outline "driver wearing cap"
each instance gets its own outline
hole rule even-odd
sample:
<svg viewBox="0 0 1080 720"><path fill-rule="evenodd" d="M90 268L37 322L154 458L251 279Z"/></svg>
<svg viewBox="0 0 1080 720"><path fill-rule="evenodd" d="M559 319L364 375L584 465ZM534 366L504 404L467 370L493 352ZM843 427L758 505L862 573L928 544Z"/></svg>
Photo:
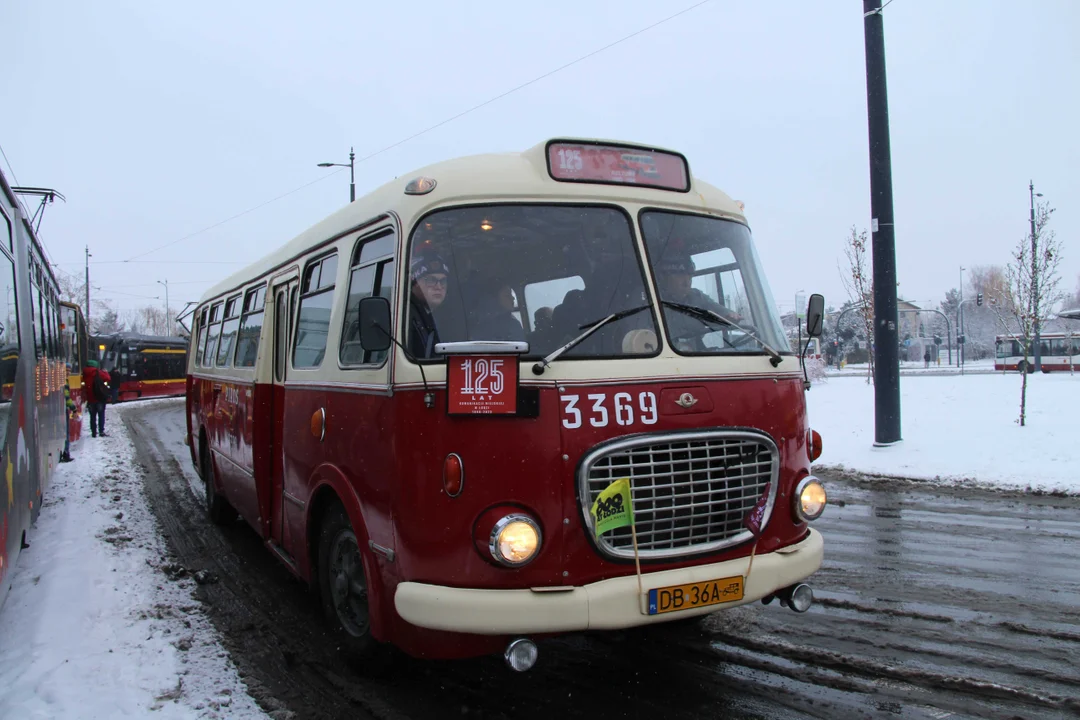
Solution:
<svg viewBox="0 0 1080 720"><path fill-rule="evenodd" d="M659 294L662 301L673 302L711 311L738 324L742 318L736 313L722 306L707 294L692 286L692 282L695 266L690 256L681 252L666 255L655 264ZM678 339L699 338L712 328L701 321L671 308L665 308L664 315L673 341L687 349Z"/></svg>
<svg viewBox="0 0 1080 720"><path fill-rule="evenodd" d="M410 268L412 294L409 311L408 336L408 349L415 359L425 359L434 357L434 347L439 341L435 312L446 299L450 270L442 258L433 254L415 255Z"/></svg>

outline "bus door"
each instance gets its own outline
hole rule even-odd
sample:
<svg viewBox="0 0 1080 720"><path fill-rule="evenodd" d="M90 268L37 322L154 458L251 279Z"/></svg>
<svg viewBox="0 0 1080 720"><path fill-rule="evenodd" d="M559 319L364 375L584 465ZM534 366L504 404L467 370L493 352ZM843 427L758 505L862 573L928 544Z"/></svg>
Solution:
<svg viewBox="0 0 1080 720"><path fill-rule="evenodd" d="M282 550L291 546L287 525L284 521L285 483L284 425L285 413L285 383L287 379L289 354L298 287L297 278L293 277L273 286L273 315L272 324L273 348L271 401L272 437L270 453L271 475L271 503L270 540Z"/></svg>

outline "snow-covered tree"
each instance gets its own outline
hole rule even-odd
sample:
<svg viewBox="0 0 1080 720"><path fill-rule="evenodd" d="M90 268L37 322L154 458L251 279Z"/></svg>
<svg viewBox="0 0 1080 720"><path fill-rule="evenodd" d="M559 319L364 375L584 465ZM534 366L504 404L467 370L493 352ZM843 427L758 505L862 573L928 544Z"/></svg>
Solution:
<svg viewBox="0 0 1080 720"><path fill-rule="evenodd" d="M1006 270L1009 291L1004 303L998 303L999 320L1004 327L1012 325L1016 327L1024 357L1021 369L1028 370L1031 366L1029 357L1040 315L1045 313L1061 299L1058 270L1062 247L1053 230L1047 228L1054 209L1041 202L1036 209L1034 232L1019 241L1012 254L1012 259ZM1026 392L1029 372L1021 371L1022 382L1019 425L1026 426Z"/></svg>

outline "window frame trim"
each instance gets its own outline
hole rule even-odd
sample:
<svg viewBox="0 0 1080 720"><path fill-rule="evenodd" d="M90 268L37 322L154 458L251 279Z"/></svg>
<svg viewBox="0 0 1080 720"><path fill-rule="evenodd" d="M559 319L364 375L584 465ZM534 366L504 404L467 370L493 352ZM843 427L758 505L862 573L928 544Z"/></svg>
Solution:
<svg viewBox="0 0 1080 720"><path fill-rule="evenodd" d="M350 253L350 263L347 270L348 281L344 301L341 331L338 344L337 361L338 369L344 371L369 370L379 370L387 365L396 348L393 342L380 363L367 363L347 364L342 362L342 346L345 336L345 328L344 324L348 314L348 300L351 293L351 278L354 271L361 268L372 266L376 269L376 282L382 280L386 264L391 263L400 264L402 236L395 224L390 222L369 230L357 237ZM394 250L390 253L365 262L360 262L359 257L364 244L377 240L386 235L394 237ZM396 304L395 300L398 295L398 273L396 269L393 273L391 288L391 297L387 298L391 306L391 326L388 330L392 332L395 325L393 316ZM354 256L358 259L356 264L351 263Z"/></svg>

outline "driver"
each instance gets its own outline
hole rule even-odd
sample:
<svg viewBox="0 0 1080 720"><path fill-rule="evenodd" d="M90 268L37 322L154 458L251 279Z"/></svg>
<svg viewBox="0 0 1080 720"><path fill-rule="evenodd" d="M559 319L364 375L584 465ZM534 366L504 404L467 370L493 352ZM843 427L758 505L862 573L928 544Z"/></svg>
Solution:
<svg viewBox="0 0 1080 720"><path fill-rule="evenodd" d="M443 303L446 298L450 271L444 261L436 254L415 255L411 265L411 301L409 305L408 348L414 358L423 359L434 357L434 345L440 341L436 321L435 312Z"/></svg>
<svg viewBox="0 0 1080 720"><path fill-rule="evenodd" d="M741 323L742 319L740 315L720 304L704 292L692 286L692 279L696 268L689 255L680 253L664 256L655 266L659 293L662 301L674 302L711 311L736 323ZM670 308L664 308L664 314L673 340L697 338L710 331L714 326Z"/></svg>

